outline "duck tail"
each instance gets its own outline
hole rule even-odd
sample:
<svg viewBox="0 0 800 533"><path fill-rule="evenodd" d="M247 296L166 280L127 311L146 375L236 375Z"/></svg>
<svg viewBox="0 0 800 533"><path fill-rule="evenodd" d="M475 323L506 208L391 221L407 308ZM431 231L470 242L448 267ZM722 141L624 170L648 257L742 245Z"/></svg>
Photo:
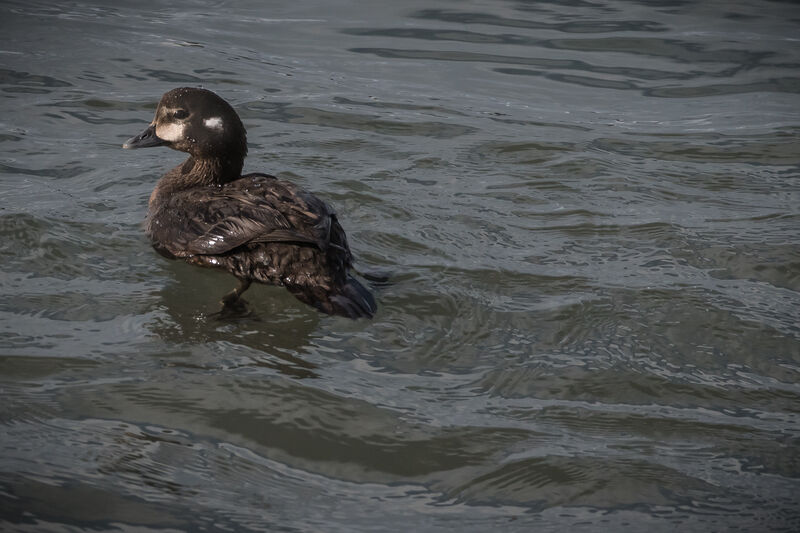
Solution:
<svg viewBox="0 0 800 533"><path fill-rule="evenodd" d="M293 295L301 301L312 306L325 313L354 319L359 318L372 318L377 310L377 306L373 296L358 280L348 275L345 283L324 294L314 290L304 290L300 287L287 287Z"/></svg>
<svg viewBox="0 0 800 533"><path fill-rule="evenodd" d="M333 305L333 314L344 316L351 318L372 318L377 310L377 306L373 296L358 280L348 275L346 283L341 287L339 292L331 295L330 300Z"/></svg>

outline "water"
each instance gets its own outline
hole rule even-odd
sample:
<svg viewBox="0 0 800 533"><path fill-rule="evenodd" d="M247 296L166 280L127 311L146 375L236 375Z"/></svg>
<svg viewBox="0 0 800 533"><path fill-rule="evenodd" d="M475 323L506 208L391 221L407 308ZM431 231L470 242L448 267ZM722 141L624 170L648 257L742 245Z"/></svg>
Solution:
<svg viewBox="0 0 800 533"><path fill-rule="evenodd" d="M795 531L800 529L800 97L800 9L794 2L686 2L682 1L510 2L230 2L198 1L181 3L5 1L0 8L0 263L0 529L7 531L123 530L128 531ZM381 310L371 322L322 316L279 288L253 287L248 294L255 316L233 322L214 319L218 299L235 285L229 276L162 259L149 247L140 227L153 183L182 156L165 148L125 152L119 145L149 122L160 94L176 86L203 84L235 105L249 131L248 171L269 171L312 189L336 206L362 270L392 272L391 283L373 287Z"/></svg>

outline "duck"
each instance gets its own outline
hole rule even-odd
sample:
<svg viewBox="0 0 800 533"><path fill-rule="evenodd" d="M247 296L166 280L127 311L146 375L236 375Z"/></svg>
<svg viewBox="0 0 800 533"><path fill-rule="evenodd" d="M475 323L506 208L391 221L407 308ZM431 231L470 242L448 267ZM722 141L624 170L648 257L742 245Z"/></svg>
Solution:
<svg viewBox="0 0 800 533"><path fill-rule="evenodd" d="M247 306L242 296L253 282L284 287L299 300L323 313L351 318L372 318L377 309L374 297L353 275L353 257L344 231L334 210L316 195L289 181L264 173L242 173L247 150L246 130L234 108L216 93L203 88L179 87L165 93L160 100L153 119L144 131L126 141L122 148L133 149L164 146L189 154L187 159L161 177L150 195L144 229L155 250L164 257L198 266L226 270L238 280L238 285L222 297L223 311L241 310Z"/></svg>

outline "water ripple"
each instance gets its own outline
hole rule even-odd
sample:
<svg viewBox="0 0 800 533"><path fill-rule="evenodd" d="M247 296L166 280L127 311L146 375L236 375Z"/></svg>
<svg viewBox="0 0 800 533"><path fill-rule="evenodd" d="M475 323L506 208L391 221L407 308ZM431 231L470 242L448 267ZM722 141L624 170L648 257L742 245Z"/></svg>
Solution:
<svg viewBox="0 0 800 533"><path fill-rule="evenodd" d="M800 430L800 275L798 194L797 7L787 2L730 3L717 10L696 2L567 1L445 5L285 3L276 6L208 1L149 9L106 2L77 4L11 0L0 5L4 34L0 90L6 102L0 136L0 386L0 490L5 497L0 529L132 529L168 531L371 531L402 526L415 531L579 531L647 529L658 531L724 529L797 531ZM148 196L159 176L184 158L171 150L122 151L119 144L147 124L163 91L182 84L206 86L231 101L248 129L247 171L269 172L314 191L337 210L361 271L389 273L385 282L368 283L380 307L373 321L319 315L279 287L253 286L248 293L249 316L219 320L217 299L236 283L230 276L158 257L141 231Z"/></svg>

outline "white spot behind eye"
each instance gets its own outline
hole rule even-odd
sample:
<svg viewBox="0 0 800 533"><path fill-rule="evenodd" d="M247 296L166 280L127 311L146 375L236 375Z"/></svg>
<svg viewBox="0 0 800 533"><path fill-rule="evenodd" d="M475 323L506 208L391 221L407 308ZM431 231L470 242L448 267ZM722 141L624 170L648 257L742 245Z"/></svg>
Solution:
<svg viewBox="0 0 800 533"><path fill-rule="evenodd" d="M219 117L214 117L203 120L203 122L206 127L211 129L222 130L223 128L223 120Z"/></svg>

